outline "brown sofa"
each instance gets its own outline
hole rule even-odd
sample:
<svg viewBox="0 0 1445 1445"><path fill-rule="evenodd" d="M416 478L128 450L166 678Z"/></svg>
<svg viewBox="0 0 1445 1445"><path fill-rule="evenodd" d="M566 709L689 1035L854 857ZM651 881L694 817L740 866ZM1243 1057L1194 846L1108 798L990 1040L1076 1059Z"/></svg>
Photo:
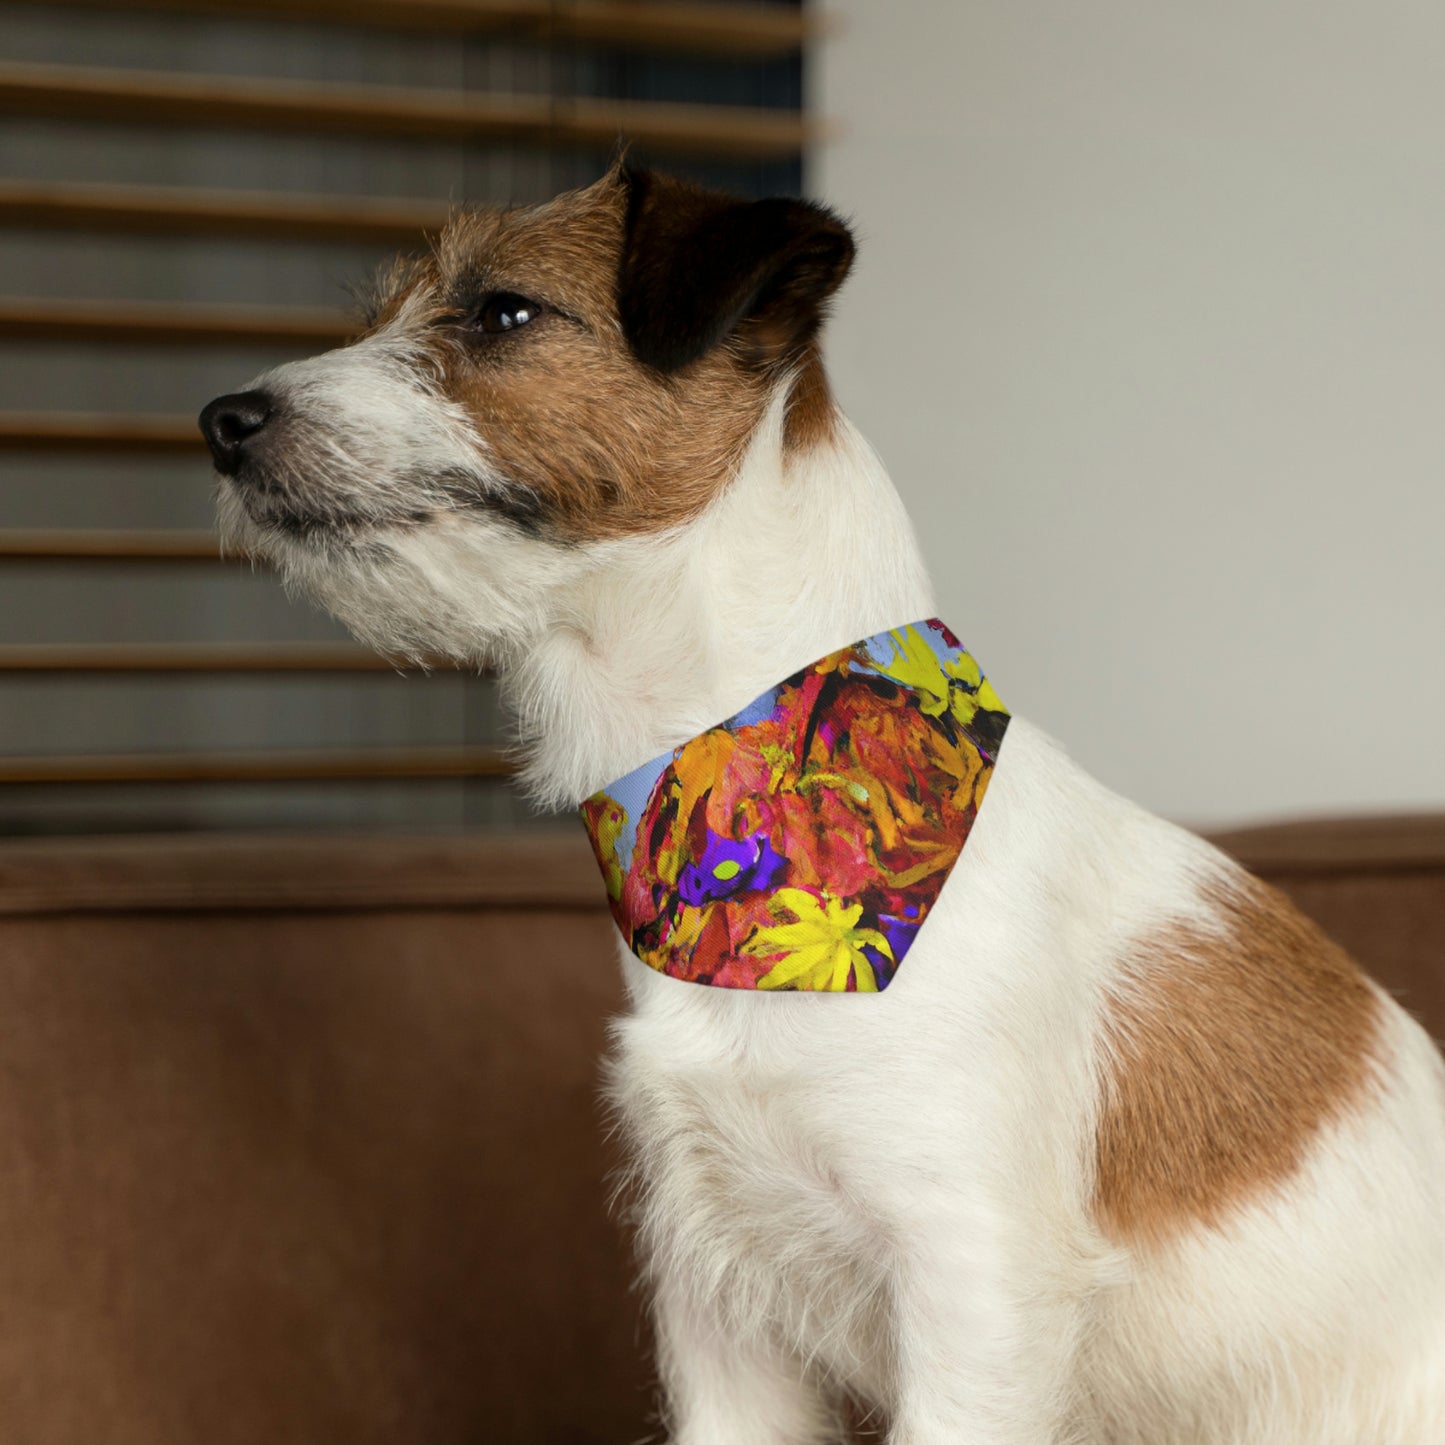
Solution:
<svg viewBox="0 0 1445 1445"><path fill-rule="evenodd" d="M603 1208L610 1165L596 1089L607 1018L620 1004L610 927L590 855L573 831L550 836L461 840L219 837L0 843L0 1439L22 1445L465 1445L485 1441L623 1444L655 1430L645 1336L625 1239ZM1221 841L1291 893L1433 1026L1445 1034L1445 818L1299 824L1230 835Z"/></svg>

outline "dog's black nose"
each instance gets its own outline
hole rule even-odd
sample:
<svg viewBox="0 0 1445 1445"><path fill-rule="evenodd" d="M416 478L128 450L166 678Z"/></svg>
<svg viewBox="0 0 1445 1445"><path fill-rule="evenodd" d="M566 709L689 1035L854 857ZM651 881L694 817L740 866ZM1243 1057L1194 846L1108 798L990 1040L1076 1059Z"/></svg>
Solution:
<svg viewBox="0 0 1445 1445"><path fill-rule="evenodd" d="M226 475L233 475L240 468L246 443L264 428L272 413L272 398L265 392L250 391L220 396L208 404L200 413L199 425L214 459L217 470Z"/></svg>

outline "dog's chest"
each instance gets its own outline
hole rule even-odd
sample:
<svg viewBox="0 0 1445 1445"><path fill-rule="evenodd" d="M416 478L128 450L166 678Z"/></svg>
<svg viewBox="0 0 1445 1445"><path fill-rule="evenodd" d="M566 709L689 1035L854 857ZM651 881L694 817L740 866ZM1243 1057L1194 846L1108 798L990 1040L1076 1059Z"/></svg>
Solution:
<svg viewBox="0 0 1445 1445"><path fill-rule="evenodd" d="M756 1040L740 1059L709 1061L679 1045L677 1022L639 1014L619 1025L612 1089L634 1151L648 1252L681 1268L737 1328L766 1335L869 1393L883 1389L885 1244L862 1191L856 1163L856 1117L849 1090L826 1069L757 1058Z"/></svg>

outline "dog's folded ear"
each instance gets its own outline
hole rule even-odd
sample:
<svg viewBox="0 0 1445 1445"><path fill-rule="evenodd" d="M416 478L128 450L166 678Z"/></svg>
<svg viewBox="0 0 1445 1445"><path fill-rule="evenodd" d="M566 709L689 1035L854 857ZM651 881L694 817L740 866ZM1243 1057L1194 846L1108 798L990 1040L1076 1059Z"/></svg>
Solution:
<svg viewBox="0 0 1445 1445"><path fill-rule="evenodd" d="M628 191L625 233L618 280L619 317L628 343L639 360L663 373L678 371L730 337L747 363L768 368L798 357L823 320L828 299L846 277L855 251L847 225L823 207L785 197L747 202L661 173L624 168L619 178Z"/></svg>

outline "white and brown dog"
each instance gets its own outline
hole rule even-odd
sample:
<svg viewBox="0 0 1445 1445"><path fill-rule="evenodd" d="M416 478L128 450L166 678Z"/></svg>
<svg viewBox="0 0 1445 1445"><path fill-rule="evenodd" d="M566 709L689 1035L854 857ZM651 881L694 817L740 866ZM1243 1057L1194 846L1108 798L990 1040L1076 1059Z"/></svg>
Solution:
<svg viewBox="0 0 1445 1445"><path fill-rule="evenodd" d="M670 1429L684 1445L798 1445L835 1438L844 1395L873 1404L896 1445L1419 1445L1445 1440L1445 1072L1426 1034L1290 906L1200 840L1108 793L1034 728L1014 720L972 836L894 986L867 1000L679 985L623 951L632 1012L616 1026L615 1098L634 1146ZM617 168L596 185L535 208L458 214L430 256L395 271L361 340L318 358L281 367L205 409L225 532L386 652L496 665L521 727L528 783L546 803L576 805L605 783L711 726L814 658L935 610L911 526L878 459L832 404L815 342L824 309L853 258L849 231L827 210L792 200L738 201L660 175Z"/></svg>

